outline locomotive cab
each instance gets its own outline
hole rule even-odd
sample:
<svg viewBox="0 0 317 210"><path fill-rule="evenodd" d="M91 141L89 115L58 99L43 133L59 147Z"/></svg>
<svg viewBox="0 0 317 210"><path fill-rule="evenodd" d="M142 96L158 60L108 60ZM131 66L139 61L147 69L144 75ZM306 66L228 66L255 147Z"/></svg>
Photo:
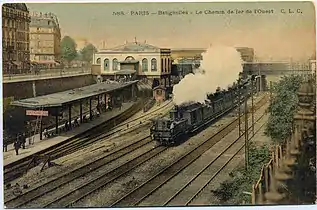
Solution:
<svg viewBox="0 0 317 210"><path fill-rule="evenodd" d="M152 120L153 124L150 130L151 135L153 140L157 141L158 142L162 145L171 145L175 143L178 137L184 133L185 126L188 122L185 120L176 121L166 118L158 118L154 120Z"/></svg>

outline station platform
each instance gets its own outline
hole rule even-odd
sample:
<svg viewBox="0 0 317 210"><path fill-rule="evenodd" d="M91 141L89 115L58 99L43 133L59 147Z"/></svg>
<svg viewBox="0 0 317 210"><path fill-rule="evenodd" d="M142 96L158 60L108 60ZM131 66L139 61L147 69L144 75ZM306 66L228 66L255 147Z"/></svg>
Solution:
<svg viewBox="0 0 317 210"><path fill-rule="evenodd" d="M40 140L40 135L38 134L34 136L33 144L29 145L29 141L26 141L26 145L25 149L19 148L19 155L16 155L13 144L8 145L7 152L3 152L3 165L4 167L9 164L19 160L28 156L32 156L33 154L67 140L75 136L85 132L97 126L107 122L110 119L119 115L123 113L132 107L136 102L126 102L128 103L123 103L121 109L115 107L112 111L102 113L101 115L88 123L83 123L78 127L76 127L69 131L61 133L61 134L52 138Z"/></svg>

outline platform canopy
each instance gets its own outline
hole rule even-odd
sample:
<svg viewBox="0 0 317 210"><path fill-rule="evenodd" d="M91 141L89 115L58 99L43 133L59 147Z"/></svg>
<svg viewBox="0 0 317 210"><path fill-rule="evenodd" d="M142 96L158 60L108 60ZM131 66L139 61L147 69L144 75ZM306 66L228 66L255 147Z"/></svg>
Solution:
<svg viewBox="0 0 317 210"><path fill-rule="evenodd" d="M108 93L133 85L131 84L135 84L139 81L138 80L122 83L120 83L115 81L98 83L93 85L87 86L66 91L52 94L35 97L26 99L22 99L11 102L11 105L29 108L33 108L58 107L68 104L73 103L80 100L85 99L102 94Z"/></svg>

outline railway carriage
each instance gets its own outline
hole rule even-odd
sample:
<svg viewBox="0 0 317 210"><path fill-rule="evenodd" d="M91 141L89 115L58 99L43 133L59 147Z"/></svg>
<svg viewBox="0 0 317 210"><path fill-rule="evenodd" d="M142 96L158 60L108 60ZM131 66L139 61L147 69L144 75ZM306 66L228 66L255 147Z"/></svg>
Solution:
<svg viewBox="0 0 317 210"><path fill-rule="evenodd" d="M225 91L220 91L214 94L208 96L208 100L205 104L197 103L185 104L177 106L175 105L173 109L170 112L170 118L162 117L152 120L153 124L150 130L151 135L153 140L154 140L165 146L170 146L182 141L186 140L188 136L196 132L214 120L227 113L235 107L236 107L238 100L237 88L232 88ZM241 90L240 92L241 100L244 100L245 90L240 88ZM249 84L246 82L240 86L244 87Z"/></svg>

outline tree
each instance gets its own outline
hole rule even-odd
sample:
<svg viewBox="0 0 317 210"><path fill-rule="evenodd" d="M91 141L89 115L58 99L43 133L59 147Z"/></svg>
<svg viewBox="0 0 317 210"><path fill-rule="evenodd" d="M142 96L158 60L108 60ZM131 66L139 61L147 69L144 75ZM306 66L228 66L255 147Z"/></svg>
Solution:
<svg viewBox="0 0 317 210"><path fill-rule="evenodd" d="M280 80L278 84L273 87L273 93L274 97L272 100L268 110L270 114L266 128L265 132L274 142L281 143L291 134L292 130L293 121L293 117L298 105L298 101L297 92L300 86L301 80L302 82L302 77L297 75L293 75L284 77Z"/></svg>
<svg viewBox="0 0 317 210"><path fill-rule="evenodd" d="M250 203L250 196L243 193L243 192L247 192L251 190L252 185L259 179L262 167L269 161L270 157L270 151L268 145L257 146L254 142L250 142L249 155L249 169L246 171L244 167L241 167L229 173L231 178L221 183L219 187L215 190L210 190L219 200L221 204L242 204L244 200L245 202Z"/></svg>
<svg viewBox="0 0 317 210"><path fill-rule="evenodd" d="M67 62L68 64L77 57L77 53L76 48L77 46L75 42L71 37L67 36L66 36L62 39L61 44L61 56L62 60Z"/></svg>
<svg viewBox="0 0 317 210"><path fill-rule="evenodd" d="M81 57L82 60L85 61L90 64L92 62L93 58L93 54L97 52L97 51L96 47L92 44L89 44L86 46L80 51Z"/></svg>

